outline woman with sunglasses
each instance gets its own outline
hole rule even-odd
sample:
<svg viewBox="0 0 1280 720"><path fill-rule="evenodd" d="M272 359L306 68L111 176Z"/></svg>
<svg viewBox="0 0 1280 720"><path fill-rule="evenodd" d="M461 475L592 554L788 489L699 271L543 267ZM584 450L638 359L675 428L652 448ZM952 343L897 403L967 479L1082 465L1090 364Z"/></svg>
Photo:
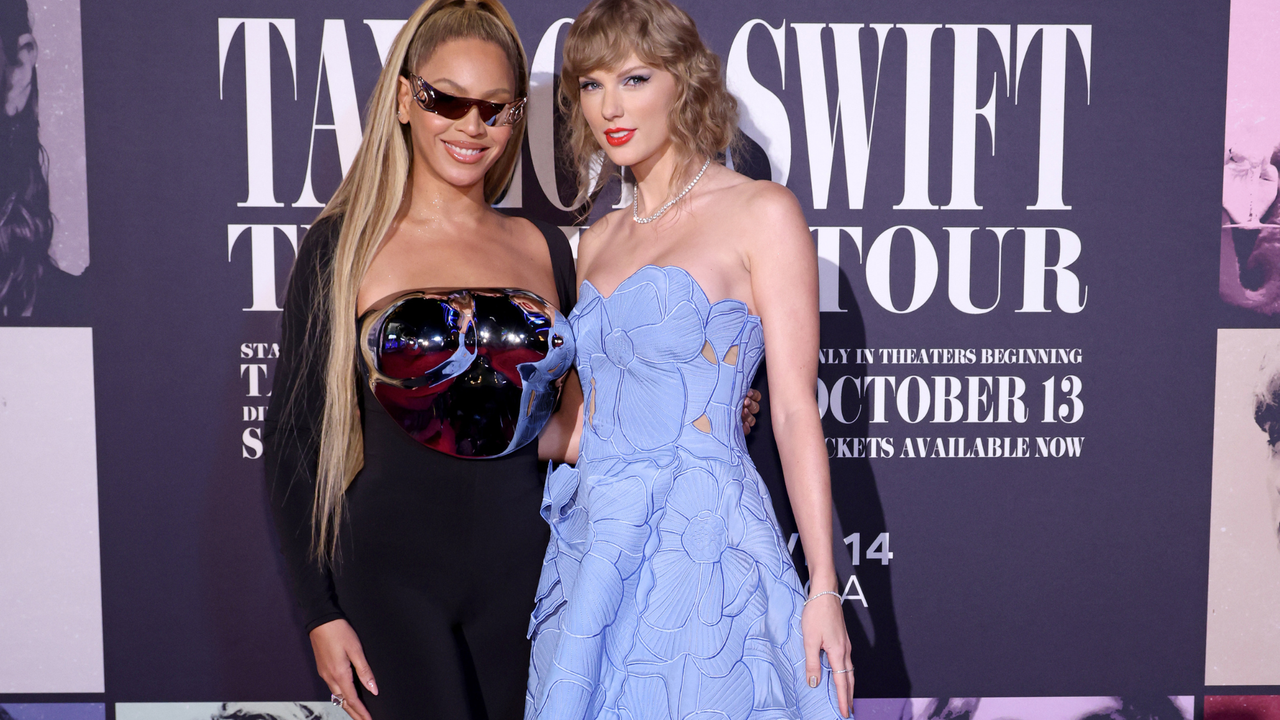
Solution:
<svg viewBox="0 0 1280 720"><path fill-rule="evenodd" d="M514 718L522 713L529 644L525 636L547 534L539 515L543 476L535 442L514 449L513 434L531 438L538 428L511 421L522 408L521 376L527 396L538 372L545 392L526 406L545 418L555 396L550 381L568 369L535 362L573 345L562 321L574 301L574 260L560 230L500 214L490 207L510 183L524 132L522 111L528 85L525 56L511 18L498 0L426 1L397 35L371 99L360 150L343 181L302 242L285 301L282 349L266 424L268 482L278 533L322 677L338 703L356 720L410 718ZM519 336L522 347L497 347L498 339Z"/></svg>

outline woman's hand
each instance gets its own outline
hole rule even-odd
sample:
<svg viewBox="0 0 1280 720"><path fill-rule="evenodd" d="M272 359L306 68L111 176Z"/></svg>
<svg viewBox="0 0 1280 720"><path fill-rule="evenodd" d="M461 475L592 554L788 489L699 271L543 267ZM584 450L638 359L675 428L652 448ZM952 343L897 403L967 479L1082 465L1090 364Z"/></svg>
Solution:
<svg viewBox="0 0 1280 720"><path fill-rule="evenodd" d="M802 611L802 633L806 658L806 673L810 687L816 687L822 682L824 671L820 662L820 651L825 652L832 671L832 681L836 688L839 710L844 718L850 717L854 686L854 676L851 658L851 646L845 625L842 608L842 598L837 595L819 595L814 594Z"/></svg>
<svg viewBox="0 0 1280 720"><path fill-rule="evenodd" d="M762 397L760 393L754 389L750 389L745 398L742 411L742 418L744 434L749 434L756 421L756 417L760 411L760 407L759 402Z"/></svg>
<svg viewBox="0 0 1280 720"><path fill-rule="evenodd" d="M372 671L364 657L361 644L353 628L345 619L338 619L321 625L312 630L309 634L319 674L334 695L344 699L342 707L355 720L371 720L370 714L360 701L353 680L353 667L362 685L375 695L379 693Z"/></svg>

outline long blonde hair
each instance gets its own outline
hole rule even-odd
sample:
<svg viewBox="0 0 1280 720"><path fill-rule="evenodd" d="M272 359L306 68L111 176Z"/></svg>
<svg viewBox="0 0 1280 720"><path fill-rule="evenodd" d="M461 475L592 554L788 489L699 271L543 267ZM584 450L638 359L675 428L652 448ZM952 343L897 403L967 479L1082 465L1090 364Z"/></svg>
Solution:
<svg viewBox="0 0 1280 720"><path fill-rule="evenodd" d="M598 69L618 68L633 51L644 64L672 73L678 93L668 116L668 126L677 154L676 170L671 177L671 191L684 184L706 158L715 158L741 141L737 133L738 101L727 91L719 57L704 44L690 15L667 0L593 0L579 13L565 40L558 103L567 120L564 135L568 158L577 178L575 205L581 203L584 216L589 212L593 191L603 187L608 176L617 171L601 149L582 112L578 78Z"/></svg>
<svg viewBox="0 0 1280 720"><path fill-rule="evenodd" d="M516 97L528 96L528 74L526 57L514 24L500 0L427 0L414 12L394 40L368 106L362 143L350 169L316 221L329 217L342 220L332 266L315 297L311 323L328 321L328 347L323 355L325 396L312 518L312 552L317 561L332 562L336 554L338 530L344 514L344 492L363 465L363 439L358 404L358 382L355 366L357 347L356 317L358 293L365 275L406 196L413 151L410 130L396 120L400 76L418 70L438 46L451 39L475 38L493 42L505 51L516 79ZM514 127L503 154L487 173L483 184L486 201L495 202L509 186L521 149L525 128L523 117ZM302 362L321 362L321 358L303 358Z"/></svg>

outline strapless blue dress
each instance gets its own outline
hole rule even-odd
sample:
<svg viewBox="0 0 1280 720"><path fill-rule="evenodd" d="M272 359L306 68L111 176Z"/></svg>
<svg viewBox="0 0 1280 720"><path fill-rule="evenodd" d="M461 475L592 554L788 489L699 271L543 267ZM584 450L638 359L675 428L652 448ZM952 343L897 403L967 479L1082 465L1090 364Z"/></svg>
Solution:
<svg viewBox="0 0 1280 720"><path fill-rule="evenodd" d="M528 632L533 642L526 719L723 720L838 717L836 694L827 670L818 688L808 688L800 624L804 593L773 513L770 497L747 452L739 411L764 352L761 322L737 299L711 303L689 273L677 267L646 266L627 279L606 299L587 281L569 321L577 341L576 360L584 395L584 424L577 467L563 465L548 476L541 512L552 530Z"/></svg>

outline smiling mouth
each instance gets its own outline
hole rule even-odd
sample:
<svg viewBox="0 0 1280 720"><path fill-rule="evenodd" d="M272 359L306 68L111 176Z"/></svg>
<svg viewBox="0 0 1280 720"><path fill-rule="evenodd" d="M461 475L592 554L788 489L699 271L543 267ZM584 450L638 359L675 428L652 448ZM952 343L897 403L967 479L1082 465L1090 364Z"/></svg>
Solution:
<svg viewBox="0 0 1280 720"><path fill-rule="evenodd" d="M465 148L447 141L442 141L446 149L453 158L459 162L468 163L478 162L488 148L483 147Z"/></svg>
<svg viewBox="0 0 1280 720"><path fill-rule="evenodd" d="M630 140L635 135L636 129L609 128L604 134L607 142L612 146L621 146Z"/></svg>

